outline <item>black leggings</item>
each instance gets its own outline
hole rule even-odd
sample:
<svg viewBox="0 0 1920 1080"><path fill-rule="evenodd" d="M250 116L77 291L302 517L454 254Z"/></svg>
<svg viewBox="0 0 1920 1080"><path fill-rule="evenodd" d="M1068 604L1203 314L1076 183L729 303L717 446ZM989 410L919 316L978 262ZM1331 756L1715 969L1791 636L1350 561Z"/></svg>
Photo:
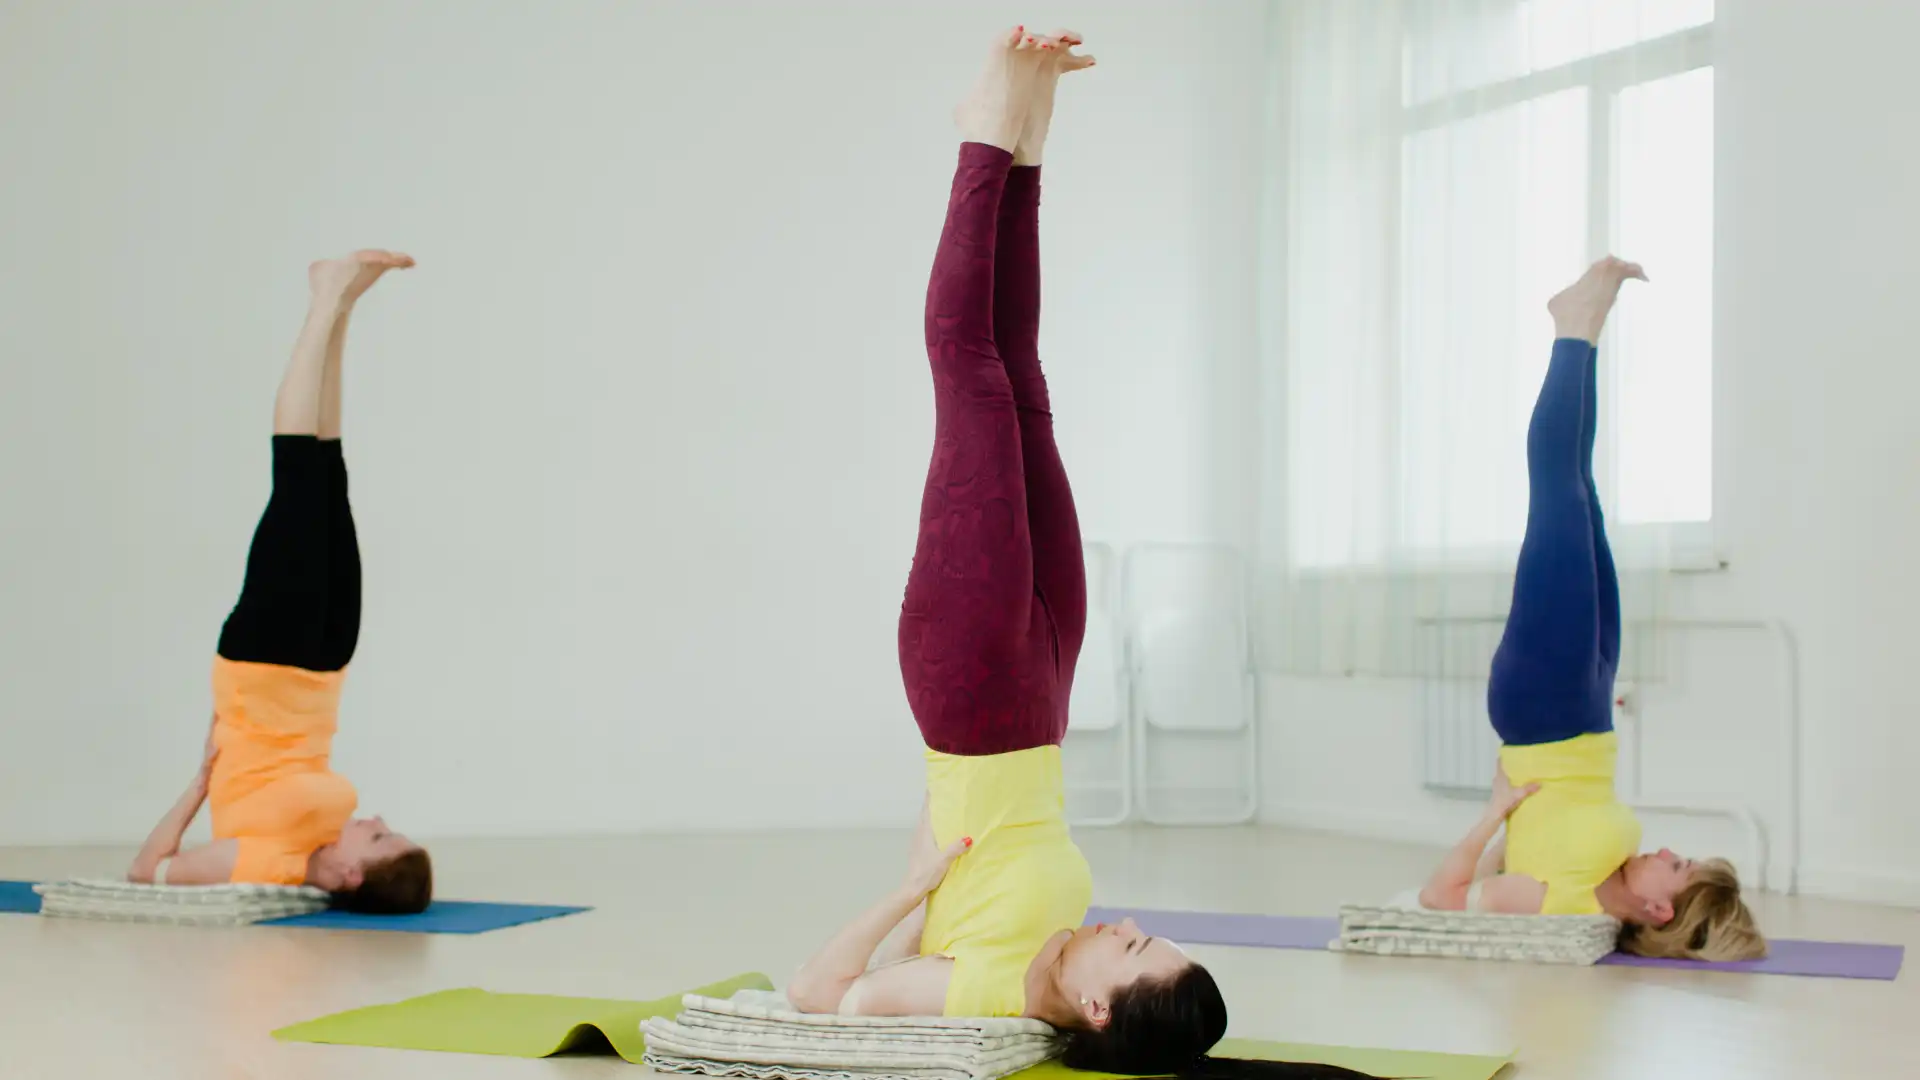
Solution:
<svg viewBox="0 0 1920 1080"><path fill-rule="evenodd" d="M272 440L273 489L252 541L240 597L222 629L217 653L226 660L270 664L322 672L344 670L356 650L361 615L361 568L341 443L308 435L275 435Z"/></svg>

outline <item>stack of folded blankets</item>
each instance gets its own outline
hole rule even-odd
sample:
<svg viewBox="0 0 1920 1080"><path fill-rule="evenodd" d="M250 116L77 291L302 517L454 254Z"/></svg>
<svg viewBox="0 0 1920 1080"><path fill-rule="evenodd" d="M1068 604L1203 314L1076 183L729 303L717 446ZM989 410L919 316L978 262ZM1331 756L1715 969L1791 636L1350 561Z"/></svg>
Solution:
<svg viewBox="0 0 1920 1080"><path fill-rule="evenodd" d="M1340 912L1340 937L1330 946L1338 951L1397 956L1445 957L1591 965L1615 950L1621 922L1606 916L1518 915L1426 910L1416 906L1345 905Z"/></svg>
<svg viewBox="0 0 1920 1080"><path fill-rule="evenodd" d="M316 912L328 906L328 893L311 887L234 884L206 886L174 886L137 884L121 881L83 879L38 884L34 890L42 897L42 916L193 926L234 926Z"/></svg>
<svg viewBox="0 0 1920 1080"><path fill-rule="evenodd" d="M644 1063L659 1072L744 1077L754 1080L996 1080L1054 1057L1062 1047L1053 1028L1037 1020L1010 1018L874 1017L804 1014L794 1011L779 992L744 990L725 1000L688 995L677 1018L646 1019L641 1026L646 1042Z"/></svg>

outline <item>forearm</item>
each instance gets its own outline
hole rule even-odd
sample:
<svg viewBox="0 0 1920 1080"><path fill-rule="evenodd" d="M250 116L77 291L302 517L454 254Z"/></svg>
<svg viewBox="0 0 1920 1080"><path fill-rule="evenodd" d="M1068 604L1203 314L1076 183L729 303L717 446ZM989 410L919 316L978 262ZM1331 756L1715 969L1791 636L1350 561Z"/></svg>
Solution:
<svg viewBox="0 0 1920 1080"><path fill-rule="evenodd" d="M191 786L157 823L137 855L129 871L129 878L136 881L151 882L158 864L178 852L184 834L205 801L206 793L204 778L200 778Z"/></svg>
<svg viewBox="0 0 1920 1080"><path fill-rule="evenodd" d="M883 966L919 955L926 921L926 905L925 900L903 919L881 944L870 962L871 967Z"/></svg>
<svg viewBox="0 0 1920 1080"><path fill-rule="evenodd" d="M1476 865L1502 824L1502 818L1490 813L1483 816L1444 859L1421 892L1420 900L1423 906L1443 910L1458 910L1464 907L1466 893L1473 881Z"/></svg>
<svg viewBox="0 0 1920 1080"><path fill-rule="evenodd" d="M923 896L908 889L900 889L889 893L836 935L805 964L789 985L788 997L802 1011L828 1013L836 1011L847 990L867 969L879 945L922 901Z"/></svg>
<svg viewBox="0 0 1920 1080"><path fill-rule="evenodd" d="M1503 872L1505 862L1506 838L1503 834L1499 839L1488 846L1475 867L1473 880L1477 882L1497 875Z"/></svg>

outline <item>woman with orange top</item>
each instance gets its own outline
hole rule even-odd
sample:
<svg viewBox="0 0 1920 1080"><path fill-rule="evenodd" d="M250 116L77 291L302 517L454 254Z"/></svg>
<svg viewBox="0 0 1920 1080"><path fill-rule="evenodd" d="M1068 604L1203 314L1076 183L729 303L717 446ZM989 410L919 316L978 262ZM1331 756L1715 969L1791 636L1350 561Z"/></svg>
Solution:
<svg viewBox="0 0 1920 1080"><path fill-rule="evenodd" d="M341 360L348 321L355 302L388 270L413 266L410 256L365 250L345 258L316 262L309 267L310 310L276 397L272 446L273 490L252 542L240 597L222 630L213 669L214 712L201 767L186 792L153 831L128 872L131 881L183 885L246 883L314 886L332 893L336 907L376 913L414 913L425 909L431 900L431 863L424 849L392 830L379 818L353 818L358 798L352 785L329 768L344 673L357 644L361 605L361 572L341 444ZM180 838L204 802L211 805L214 842L181 852Z"/></svg>

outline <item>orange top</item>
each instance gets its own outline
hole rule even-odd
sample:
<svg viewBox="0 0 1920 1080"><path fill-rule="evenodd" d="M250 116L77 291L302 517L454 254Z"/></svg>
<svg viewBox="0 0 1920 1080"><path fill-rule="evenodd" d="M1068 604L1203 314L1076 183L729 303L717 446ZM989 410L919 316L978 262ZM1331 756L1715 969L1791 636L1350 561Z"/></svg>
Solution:
<svg viewBox="0 0 1920 1080"><path fill-rule="evenodd" d="M209 783L209 802L215 839L236 838L238 850L232 882L297 885L305 883L308 859L319 848L338 839L358 802L352 785L328 768L345 671L315 672L297 668L216 658L213 670L216 745L219 751Z"/></svg>

